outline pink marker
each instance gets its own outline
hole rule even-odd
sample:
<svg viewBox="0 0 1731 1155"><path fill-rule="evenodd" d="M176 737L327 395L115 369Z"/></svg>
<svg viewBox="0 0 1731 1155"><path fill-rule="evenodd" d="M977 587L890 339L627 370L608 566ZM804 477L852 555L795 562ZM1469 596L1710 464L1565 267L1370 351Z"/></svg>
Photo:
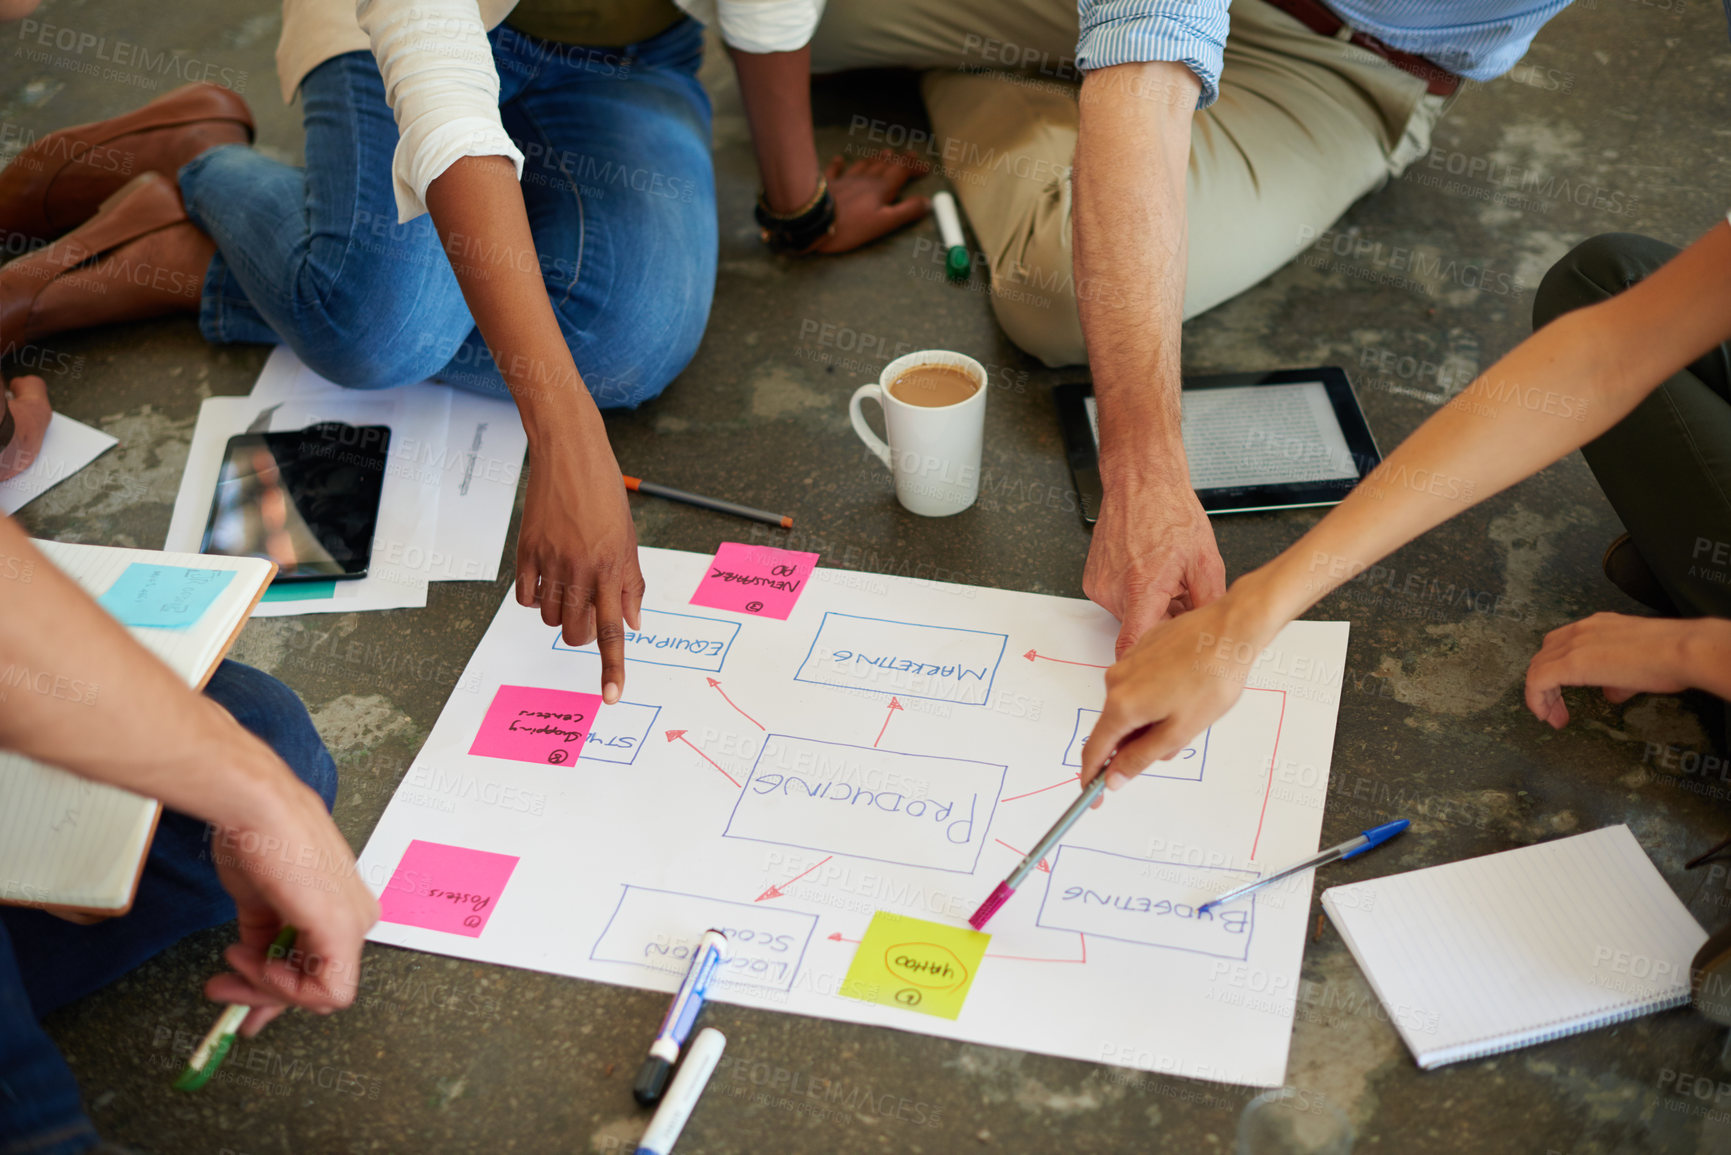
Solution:
<svg viewBox="0 0 1731 1155"><path fill-rule="evenodd" d="M1020 864L975 912L968 921L977 930L982 930L986 924L1009 899L1027 876L1101 795L1106 788L1107 777L1104 768L1072 804Z"/></svg>

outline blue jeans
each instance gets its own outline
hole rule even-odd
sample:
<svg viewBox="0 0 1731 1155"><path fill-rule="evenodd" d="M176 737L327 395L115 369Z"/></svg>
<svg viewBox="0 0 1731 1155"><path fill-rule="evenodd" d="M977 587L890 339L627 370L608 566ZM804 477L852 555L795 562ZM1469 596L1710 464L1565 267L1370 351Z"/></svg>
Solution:
<svg viewBox="0 0 1731 1155"><path fill-rule="evenodd" d="M501 86L502 123L527 158L521 186L544 282L578 370L601 407L632 407L658 395L695 355L713 298L718 244L710 144L711 105L696 76L702 53L701 27L688 19L649 41L619 49L591 49L537 40L502 26L490 35ZM201 329L211 342L286 342L314 371L347 388L383 388L433 378L460 388L503 396L505 385L471 316L429 216L398 225L390 168L399 137L373 56L357 51L322 63L302 82L307 164L295 169L238 144L210 150L183 167L178 177L188 212L218 245L202 290Z"/></svg>
<svg viewBox="0 0 1731 1155"><path fill-rule="evenodd" d="M88 926L75 925L38 910L0 906L0 1155L68 1155L90 1149L99 1139L83 1110L78 1084L39 1022L40 1017L108 984L191 933L231 921L237 916L234 904L219 883L209 850L206 823L183 814L163 811L131 911L127 915ZM225 660L210 680L204 692L279 754L298 777L320 795L328 809L335 803L337 770L298 696L280 681L249 667Z"/></svg>

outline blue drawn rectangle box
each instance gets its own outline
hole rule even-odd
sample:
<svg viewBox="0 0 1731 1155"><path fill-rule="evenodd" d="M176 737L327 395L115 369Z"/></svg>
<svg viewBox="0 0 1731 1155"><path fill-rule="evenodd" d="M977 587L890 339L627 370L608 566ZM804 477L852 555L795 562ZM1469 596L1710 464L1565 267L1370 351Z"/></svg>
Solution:
<svg viewBox="0 0 1731 1155"><path fill-rule="evenodd" d="M625 655L628 661L714 672L720 672L739 630L738 622L646 608L641 610L642 630L626 630L624 641ZM560 633L555 630L552 647L556 651L599 655L596 643L574 648L565 644Z"/></svg>
<svg viewBox="0 0 1731 1155"><path fill-rule="evenodd" d="M595 761L631 765L652 731L661 706L636 703L620 702L614 705L601 707L583 744L578 761Z"/></svg>
<svg viewBox="0 0 1731 1155"><path fill-rule="evenodd" d="M691 953L708 927L722 930L729 938L729 955L717 978L721 984L790 991L818 921L817 916L787 909L721 899L623 883L620 900L589 954L592 960L642 966L682 979L688 970Z"/></svg>
<svg viewBox="0 0 1731 1155"><path fill-rule="evenodd" d="M967 873L975 871L1008 772L1005 765L936 755L918 755L768 733L722 835L900 865Z"/></svg>
<svg viewBox="0 0 1731 1155"><path fill-rule="evenodd" d="M972 705L986 704L1008 640L1005 634L981 630L895 621L827 611L794 680L855 690Z"/></svg>
<svg viewBox="0 0 1731 1155"><path fill-rule="evenodd" d="M1152 763L1138 775L1137 779L1155 777L1202 782L1206 763L1209 739L1212 731L1211 727L1204 731L1200 743L1193 742L1171 759L1161 762ZM1087 708L1078 708L1075 725L1062 762L1064 766L1080 768L1081 747L1100 715L1101 711Z"/></svg>
<svg viewBox="0 0 1731 1155"><path fill-rule="evenodd" d="M1054 860L1036 924L1044 928L1083 933L1092 937L1241 961L1247 959L1255 923L1255 895L1198 915L1197 906L1233 887L1259 876L1253 871L1140 858L1071 845L1061 845Z"/></svg>

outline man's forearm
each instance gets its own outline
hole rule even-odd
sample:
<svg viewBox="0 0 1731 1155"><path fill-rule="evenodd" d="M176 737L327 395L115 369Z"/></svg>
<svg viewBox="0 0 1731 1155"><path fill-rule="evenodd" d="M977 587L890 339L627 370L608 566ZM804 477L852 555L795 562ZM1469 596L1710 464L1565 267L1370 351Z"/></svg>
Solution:
<svg viewBox="0 0 1731 1155"><path fill-rule="evenodd" d="M0 517L0 747L157 800L174 809L225 825L251 826L279 792L299 783L274 754L213 703L191 689L37 550L15 521Z"/></svg>
<svg viewBox="0 0 1731 1155"><path fill-rule="evenodd" d="M1080 93L1080 125L1074 172L1074 278L1100 417L1101 471L1108 491L1141 483L1188 485L1181 438L1180 334L1187 258L1186 182L1192 118L1200 86L1190 69L1175 62L1117 65L1087 73Z"/></svg>
<svg viewBox="0 0 1731 1155"><path fill-rule="evenodd" d="M816 190L819 171L810 110L810 48L771 53L749 53L728 48L736 71L768 207L778 212L790 212L805 204Z"/></svg>

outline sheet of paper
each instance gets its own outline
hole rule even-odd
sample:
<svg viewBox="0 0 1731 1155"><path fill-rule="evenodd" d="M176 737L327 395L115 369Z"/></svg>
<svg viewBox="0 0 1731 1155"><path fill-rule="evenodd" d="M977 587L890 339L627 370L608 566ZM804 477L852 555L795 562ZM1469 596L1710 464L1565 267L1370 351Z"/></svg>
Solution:
<svg viewBox="0 0 1731 1155"><path fill-rule="evenodd" d="M41 494L87 466L117 443L117 439L92 427L56 412L50 420L41 451L35 461L19 475L0 483L0 510L10 515Z"/></svg>
<svg viewBox="0 0 1731 1155"><path fill-rule="evenodd" d="M296 429L328 419L356 424L385 424L393 429L393 444L400 433L411 437L442 420L444 414L423 412L404 404L400 397L351 391L340 396L260 402L250 397L212 397L202 402L164 548L194 553L199 552L228 438L244 431ZM427 581L422 574L391 565L385 560L394 546L400 553L406 543L423 547L430 541L437 512L437 489L419 485L400 470L389 469L384 482L371 566L367 578L334 582L330 596L265 601L254 610L254 617L421 607L426 605Z"/></svg>
<svg viewBox="0 0 1731 1155"><path fill-rule="evenodd" d="M502 685L592 694L601 687L595 646L574 647L507 596L360 858L366 882L382 890L414 839L518 856L509 898L474 939L389 923L372 932L379 942L661 991L677 987L694 941L711 925L728 931L736 946L715 997L746 1005L1237 1083L1277 1086L1284 1078L1294 1007L1238 997L1230 977L1246 973L1295 991L1309 920L1310 875L1256 894L1225 917L1199 917L1195 907L1231 883L1285 865L1318 849L1348 626L1302 621L1284 630L1254 669L1237 705L1187 750L1128 785L1083 819L991 922L991 940L955 1020L842 996L840 989L878 910L964 929L968 917L1058 817L1076 791L1076 752L1098 709L1118 627L1108 613L1083 600L816 568L785 621L686 604L713 563L707 555L646 548L640 554L650 593L639 630L628 633L623 702L600 708L578 758L560 765L470 753Z"/></svg>
<svg viewBox="0 0 1731 1155"><path fill-rule="evenodd" d="M504 685L497 690L468 753L473 755L538 763L564 764L578 757L602 703L600 695L552 689Z"/></svg>
<svg viewBox="0 0 1731 1155"><path fill-rule="evenodd" d="M727 542L721 545L690 601L691 605L784 620L790 615L819 559L819 554Z"/></svg>
<svg viewBox="0 0 1731 1155"><path fill-rule="evenodd" d="M233 579L234 571L143 563L132 563L98 599L100 605L125 625L165 628L186 628L198 620Z"/></svg>
<svg viewBox="0 0 1731 1155"><path fill-rule="evenodd" d="M436 437L392 439L391 459L423 478L438 477L438 514L431 543L424 548L404 547L385 559L390 564L422 573L429 581L494 580L498 575L528 441L515 404L508 399L482 396L429 382L387 391L404 397L410 406L448 406L448 421ZM251 396L262 401L353 395L308 369L286 346L280 346L270 355Z"/></svg>
<svg viewBox="0 0 1731 1155"><path fill-rule="evenodd" d="M1200 490L1244 486L1356 478L1359 474L1322 382L1277 385L1187 390L1183 396L1182 429L1192 488Z"/></svg>
<svg viewBox="0 0 1731 1155"><path fill-rule="evenodd" d="M840 989L841 996L951 1020L958 1018L991 938L990 934L881 911L873 916Z"/></svg>
<svg viewBox="0 0 1731 1155"><path fill-rule="evenodd" d="M380 898L382 921L422 928L444 934L480 937L520 859L514 856L416 840L409 845Z"/></svg>

